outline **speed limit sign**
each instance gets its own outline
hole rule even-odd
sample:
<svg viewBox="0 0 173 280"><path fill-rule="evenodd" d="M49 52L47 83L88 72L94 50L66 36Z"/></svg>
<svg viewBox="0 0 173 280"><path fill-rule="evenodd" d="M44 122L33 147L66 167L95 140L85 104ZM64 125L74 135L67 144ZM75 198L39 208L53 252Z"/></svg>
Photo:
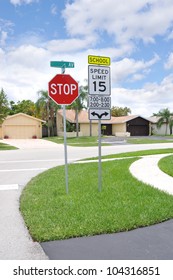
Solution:
<svg viewBox="0 0 173 280"><path fill-rule="evenodd" d="M101 66L97 66L89 65L88 68L88 78L89 94L92 95L111 95L111 91L110 74L110 67Z"/></svg>

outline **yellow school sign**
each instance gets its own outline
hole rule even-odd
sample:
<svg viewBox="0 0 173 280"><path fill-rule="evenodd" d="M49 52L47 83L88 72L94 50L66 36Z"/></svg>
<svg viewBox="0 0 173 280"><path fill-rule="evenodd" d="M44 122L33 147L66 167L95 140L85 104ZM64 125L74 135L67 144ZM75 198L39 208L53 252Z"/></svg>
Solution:
<svg viewBox="0 0 173 280"><path fill-rule="evenodd" d="M110 57L97 56L89 55L88 58L88 64L92 64L103 65L109 66L111 63Z"/></svg>

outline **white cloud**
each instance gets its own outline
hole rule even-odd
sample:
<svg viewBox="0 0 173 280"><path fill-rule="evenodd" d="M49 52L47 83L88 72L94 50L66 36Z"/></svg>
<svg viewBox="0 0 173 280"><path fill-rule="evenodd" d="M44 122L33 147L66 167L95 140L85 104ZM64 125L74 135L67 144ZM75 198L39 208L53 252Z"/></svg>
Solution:
<svg viewBox="0 0 173 280"><path fill-rule="evenodd" d="M173 67L173 53L171 53L168 58L167 62L164 64L166 70L167 69L172 69Z"/></svg>
<svg viewBox="0 0 173 280"><path fill-rule="evenodd" d="M142 115L143 116L148 117L154 113L156 113L161 109L169 107L172 112L172 103L173 81L173 75L169 75L162 80L160 84L154 83L151 84L147 84L143 89L133 89L117 88L113 88L112 91L112 103L116 106L125 106L129 107L132 111L132 114Z"/></svg>
<svg viewBox="0 0 173 280"><path fill-rule="evenodd" d="M29 4L33 2L37 2L40 0L10 0L10 3L14 5L20 5L25 4Z"/></svg>
<svg viewBox="0 0 173 280"><path fill-rule="evenodd" d="M1 31L0 34L0 45L3 46L5 45L6 41L6 40L8 36L6 31Z"/></svg>
<svg viewBox="0 0 173 280"><path fill-rule="evenodd" d="M91 54L87 51L72 53L61 53L58 57L58 53L52 52L40 47L35 47L31 45L23 45L5 52L4 50L0 49L0 58L1 62L0 67L0 84L4 89L8 96L9 100L19 101L17 100L30 99L36 102L37 96L37 92L42 89L47 89L48 83L57 73L61 73L60 69L50 67L50 60L63 60L75 62L75 68L66 70L66 73L71 75L82 84L87 76L88 69L87 68L87 55L92 54L94 50L90 50ZM160 84L154 83L145 85L143 89L133 89L133 90L122 88L118 88L112 85L112 106L126 106L132 109L132 114L138 114L147 117L163 108L169 107L172 103L173 81L173 75L166 76ZM147 62L127 59L129 67L126 67L126 63L121 65L122 72L123 74L123 67L127 74L131 73L137 77L138 73L147 69L158 60L157 55ZM111 67L112 72L116 72L117 65L114 62ZM110 49L110 52L114 53L115 49ZM134 72L131 72L131 68L135 68Z"/></svg>
<svg viewBox="0 0 173 280"><path fill-rule="evenodd" d="M57 15L57 6L54 4L52 4L51 7L51 14L53 15Z"/></svg>
<svg viewBox="0 0 173 280"><path fill-rule="evenodd" d="M0 57L1 61L0 68L0 84L4 89L8 96L12 99L16 101L26 99L36 100L37 96L37 91L43 88L47 88L47 83L50 78L49 75L49 65L50 53L44 49L35 47L30 45L22 46L5 52L0 48Z"/></svg>
<svg viewBox="0 0 173 280"><path fill-rule="evenodd" d="M11 21L2 19L1 17L0 19L0 46L5 46L7 38L8 38L8 35L13 33L13 28L14 24Z"/></svg>
<svg viewBox="0 0 173 280"><path fill-rule="evenodd" d="M49 41L44 44L47 49L53 52L62 53L69 53L74 52L85 49L90 46L90 47L95 45L95 41L93 37L89 37L86 39L80 39L76 38L60 40L53 40Z"/></svg>
<svg viewBox="0 0 173 280"><path fill-rule="evenodd" d="M133 59L125 58L120 61L116 62L112 64L113 68L112 73L112 77L113 83L118 83L124 81L127 77L132 76L132 80L138 80L146 76L146 74L150 71L150 67L159 61L159 57L156 53L153 58L151 60L147 61L136 61Z"/></svg>
<svg viewBox="0 0 173 280"><path fill-rule="evenodd" d="M129 1L109 0L94 0L96 1L88 0L76 0L71 3L68 3L63 13L63 17L65 18L67 31L72 36L86 36L104 31L108 34L114 36L116 42L120 44L133 40L140 39L146 42L154 42L154 36L159 35L165 35L170 27L172 22L172 14L173 4L172 0L133 0Z"/></svg>
<svg viewBox="0 0 173 280"><path fill-rule="evenodd" d="M47 60L49 56L50 55L48 51L42 48L31 46L33 45L21 45L21 46L15 49L10 50L7 55L7 61L9 64L10 65L20 65L28 69L29 68L42 69L45 64L45 60Z"/></svg>
<svg viewBox="0 0 173 280"><path fill-rule="evenodd" d="M120 59L118 58L126 56L132 55L131 54L134 50L134 45L131 43L127 43L120 47L110 47L91 49L91 45L90 48L89 47L88 52L90 55L107 56L111 58L112 64L116 59Z"/></svg>
<svg viewBox="0 0 173 280"><path fill-rule="evenodd" d="M42 37L35 33L26 33L18 39L17 46L10 49L0 49L0 85L3 87L9 98L15 101L26 99L37 100L37 91L43 89L47 89L48 81L62 69L50 68L50 61L55 60L62 60L75 62L75 68L65 70L82 84L88 75L87 62L87 55L93 55L110 56L112 61L111 67L112 85L112 106L126 106L131 108L133 114L139 114L147 117L165 107L169 107L172 103L173 81L172 75L166 77L159 83L146 84L142 89L126 89L121 87L117 88L117 84L126 81L137 81L141 80L147 76L151 69L160 59L158 55L154 54L152 58L147 60L141 59L135 60L131 56L136 49L135 44L142 40L146 43L154 43L156 35L164 35L170 38L172 20L173 0L125 0L121 1L117 0L76 0L72 1L67 1L66 7L63 12L66 28L68 32L69 38L64 33L63 39L44 41ZM0 39L1 45L5 43L10 31L10 25L6 30L0 19ZM37 0L11 0L12 5L19 5L37 2ZM173 68L173 53L171 53L164 65L167 70ZM52 13L57 14L56 6L52 6ZM104 34L108 34L111 38L109 47L109 37Z"/></svg>

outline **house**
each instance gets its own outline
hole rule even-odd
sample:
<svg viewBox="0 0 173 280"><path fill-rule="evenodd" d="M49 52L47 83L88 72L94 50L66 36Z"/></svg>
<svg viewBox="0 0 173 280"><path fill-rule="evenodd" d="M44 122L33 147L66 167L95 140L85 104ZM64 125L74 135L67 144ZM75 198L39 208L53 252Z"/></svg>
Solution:
<svg viewBox="0 0 173 280"><path fill-rule="evenodd" d="M2 125L0 123L0 139L4 138L2 136Z"/></svg>
<svg viewBox="0 0 173 280"><path fill-rule="evenodd" d="M146 136L150 135L150 121L147 119L137 115L129 115L131 116L112 117L109 123L103 121L102 124L104 124L106 127L106 134L108 135L123 136Z"/></svg>
<svg viewBox="0 0 173 280"><path fill-rule="evenodd" d="M161 117L155 116L150 117L149 119L151 123L151 130L152 134L157 135L161 135L170 134L170 129L169 125L166 125L166 121L164 122L163 123L160 128L157 127L157 123L160 118Z"/></svg>
<svg viewBox="0 0 173 280"><path fill-rule="evenodd" d="M111 117L111 120L102 120L101 124L105 127L104 133L105 135L126 136L146 136L150 135L150 121L147 119L140 116L134 115L130 115L132 116L115 117ZM80 135L83 136L98 136L98 121L90 121L88 118L88 113L86 110L82 110L79 114L78 116L78 120L80 127ZM58 136L63 135L63 111L58 109L57 114L57 134ZM70 123L76 125L75 112L74 110L66 110L66 120Z"/></svg>
<svg viewBox="0 0 173 280"><path fill-rule="evenodd" d="M7 117L4 121L0 127L0 138L4 138L21 139L42 138L42 123L45 123L45 121L39 119L23 113L17 113L19 114L12 115Z"/></svg>
<svg viewBox="0 0 173 280"><path fill-rule="evenodd" d="M78 118L80 130L79 136L90 136L90 122L88 118L88 112L84 110L83 110L79 112ZM63 110L58 110L57 113L57 135L59 136L63 136ZM66 122L67 120L70 124L74 124L76 127L75 111L73 110L66 110ZM98 134L98 122L96 121L92 121L92 136L97 136ZM74 131L74 133L70 133L69 135L73 137L74 136L75 138L76 134ZM68 132L67 135L68 136Z"/></svg>

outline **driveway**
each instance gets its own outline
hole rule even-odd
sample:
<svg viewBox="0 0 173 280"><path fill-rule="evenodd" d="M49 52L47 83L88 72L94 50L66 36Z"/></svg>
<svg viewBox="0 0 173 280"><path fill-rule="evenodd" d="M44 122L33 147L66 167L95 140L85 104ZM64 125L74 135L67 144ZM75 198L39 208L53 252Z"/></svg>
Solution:
<svg viewBox="0 0 173 280"><path fill-rule="evenodd" d="M62 144L58 144L54 143L53 142L42 139L2 139L4 140L0 140L0 142L13 146L14 146L20 149L41 149L56 148L57 146L58 145L62 146Z"/></svg>

